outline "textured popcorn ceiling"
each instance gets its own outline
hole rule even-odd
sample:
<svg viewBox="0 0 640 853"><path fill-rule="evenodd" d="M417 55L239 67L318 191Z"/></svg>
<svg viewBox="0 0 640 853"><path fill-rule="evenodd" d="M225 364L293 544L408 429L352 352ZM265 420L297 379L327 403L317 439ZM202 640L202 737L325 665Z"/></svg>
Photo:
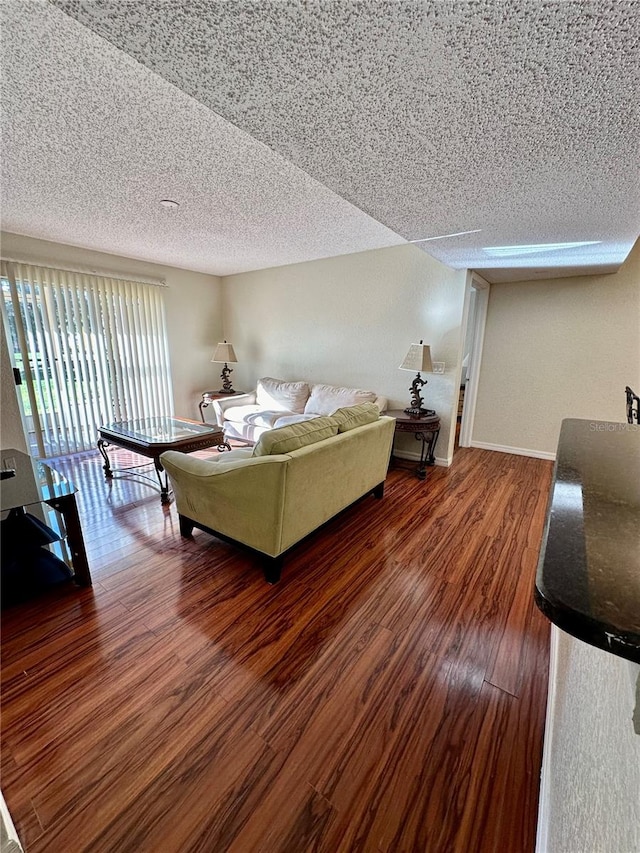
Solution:
<svg viewBox="0 0 640 853"><path fill-rule="evenodd" d="M639 3L630 1L519 0L320 2L241 0L179 2L92 0L52 0L68 17L38 3L21 4L4 42L20 68L9 74L10 112L24 102L35 113L10 156L8 189L14 189L13 161L22 159L23 176L32 170L45 147L53 148L50 179L37 169L38 186L20 212L26 234L34 205L42 208L47 227L94 230L94 208L69 223L69 182L73 201L86 195L86 159L91 161L96 206L107 199L100 226L113 250L127 254L117 231L129 233L129 243L147 246L147 257L167 240L173 253L184 252L212 271L255 268L463 231L479 232L416 244L450 266L494 270L527 266L525 277L590 268L612 269L622 261L640 231L638 92ZM158 193L188 199L183 231L165 230L162 215L148 208ZM590 246L491 256L485 248L592 241ZM19 186L4 203L8 229L21 199ZM81 124L77 141L66 154L73 126L60 129L61 118ZM48 121L57 125L53 141L43 127ZM283 156L278 158L236 128ZM34 70L33 56L39 56L40 78ZM65 196L55 210L56 190ZM43 38L51 51L42 55Z"/></svg>
<svg viewBox="0 0 640 853"><path fill-rule="evenodd" d="M2 225L8 231L221 275L404 243L403 239L307 175L303 171L48 4L33 1L3 4L2 87L3 136ZM165 210L158 202L165 197L181 202L179 210Z"/></svg>

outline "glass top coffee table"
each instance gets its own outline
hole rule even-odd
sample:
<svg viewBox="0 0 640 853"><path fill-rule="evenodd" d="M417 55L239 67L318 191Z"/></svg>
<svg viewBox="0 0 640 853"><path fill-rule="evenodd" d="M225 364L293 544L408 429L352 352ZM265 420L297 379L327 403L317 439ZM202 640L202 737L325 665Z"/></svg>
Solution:
<svg viewBox="0 0 640 853"><path fill-rule="evenodd" d="M160 486L162 504L170 502L168 480L159 458L164 451L171 450L188 453L216 446L219 451L232 449L225 441L223 431L218 425L210 425L188 419L160 416L117 422L101 426L99 430L98 449L104 460L104 470L106 478L111 479L114 473L106 449L110 445L115 445L132 451L153 460L157 480ZM126 471L134 470L128 467Z"/></svg>

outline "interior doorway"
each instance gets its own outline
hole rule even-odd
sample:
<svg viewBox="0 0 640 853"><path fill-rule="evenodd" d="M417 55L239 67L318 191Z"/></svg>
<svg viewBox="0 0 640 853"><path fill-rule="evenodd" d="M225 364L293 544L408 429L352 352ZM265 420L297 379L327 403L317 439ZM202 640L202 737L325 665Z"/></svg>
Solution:
<svg viewBox="0 0 640 853"><path fill-rule="evenodd" d="M478 386L490 289L490 284L475 272L471 272L468 281L468 305L465 319L463 323L460 384L457 413L456 438L454 449L458 447L469 447L471 443L478 390Z"/></svg>

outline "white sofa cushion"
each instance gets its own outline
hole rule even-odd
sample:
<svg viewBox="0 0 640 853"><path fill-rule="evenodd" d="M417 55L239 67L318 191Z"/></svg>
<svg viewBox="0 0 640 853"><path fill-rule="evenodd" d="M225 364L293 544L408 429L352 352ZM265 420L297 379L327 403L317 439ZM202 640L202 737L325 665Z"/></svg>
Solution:
<svg viewBox="0 0 640 853"><path fill-rule="evenodd" d="M305 410L305 404L309 396L309 385L305 382L288 382L269 377L265 377L258 380L256 402L261 408L273 411L281 411L302 414Z"/></svg>
<svg viewBox="0 0 640 853"><path fill-rule="evenodd" d="M320 384L314 384L311 388L311 392L304 408L304 414L330 415L339 408L352 406L367 402L376 402L377 394L371 391Z"/></svg>
<svg viewBox="0 0 640 853"><path fill-rule="evenodd" d="M224 421L224 430L225 440L240 440L245 443L253 445L264 432L268 431L272 427L257 427L241 422Z"/></svg>
<svg viewBox="0 0 640 853"><path fill-rule="evenodd" d="M293 414L285 415L282 413L278 413L280 416L273 425L274 428L278 428L289 425L294 423L298 423L317 418L317 414Z"/></svg>
<svg viewBox="0 0 640 853"><path fill-rule="evenodd" d="M273 428L277 420L286 415L291 415L291 412L279 410L266 410L256 405L231 407L225 410L225 419L234 423L242 423L253 426Z"/></svg>

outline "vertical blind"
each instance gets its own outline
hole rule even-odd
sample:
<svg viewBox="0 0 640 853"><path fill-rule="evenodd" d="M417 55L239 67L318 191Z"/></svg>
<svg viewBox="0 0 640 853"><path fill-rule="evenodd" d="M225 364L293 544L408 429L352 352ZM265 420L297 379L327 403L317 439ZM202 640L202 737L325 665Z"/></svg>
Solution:
<svg viewBox="0 0 640 853"><path fill-rule="evenodd" d="M23 401L28 428L33 433L39 456L47 457L95 448L98 426L109 422L173 414L172 395L162 286L133 281L12 262L1 261L3 309L14 357L24 376Z"/></svg>

